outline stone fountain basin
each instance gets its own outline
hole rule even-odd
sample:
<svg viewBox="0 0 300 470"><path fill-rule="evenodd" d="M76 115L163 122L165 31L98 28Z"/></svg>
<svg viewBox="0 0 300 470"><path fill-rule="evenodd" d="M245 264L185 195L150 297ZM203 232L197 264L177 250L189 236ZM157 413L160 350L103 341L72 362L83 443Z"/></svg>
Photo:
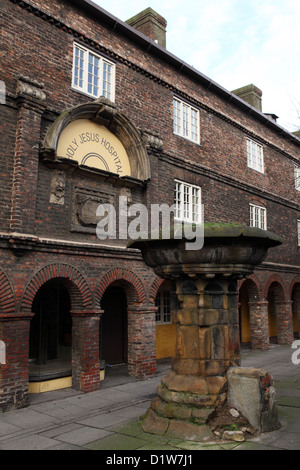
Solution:
<svg viewBox="0 0 300 470"><path fill-rule="evenodd" d="M127 247L141 250L143 258L146 264L154 269L157 275L164 277L178 277L184 275L194 276L201 273L213 274L221 273L231 275L235 273L245 275L252 273L256 266L262 263L267 255L268 249L281 244L283 240L271 232L256 228L239 225L211 223L204 225L204 244L202 248L196 250L186 249L186 243L193 242L184 238L178 239L174 238L175 225L168 239L159 237L148 239L146 237L129 243Z"/></svg>

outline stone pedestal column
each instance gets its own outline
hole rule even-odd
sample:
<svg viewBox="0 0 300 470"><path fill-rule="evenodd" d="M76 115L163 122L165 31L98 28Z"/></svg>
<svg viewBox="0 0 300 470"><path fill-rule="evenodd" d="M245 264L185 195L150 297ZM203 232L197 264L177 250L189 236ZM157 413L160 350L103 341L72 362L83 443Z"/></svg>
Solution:
<svg viewBox="0 0 300 470"><path fill-rule="evenodd" d="M81 312L77 311L75 312L71 312L72 318L72 385L75 390L79 390L85 392L90 392L99 390L100 386L100 371L99 348L99 322L102 311L92 312L83 311Z"/></svg>
<svg viewBox="0 0 300 470"><path fill-rule="evenodd" d="M13 313L11 314L5 314L0 316L0 338L3 342L5 346L5 357L0 365L0 410L6 411L25 407L29 405L29 397L28 393L29 381L29 341L30 321L34 314L27 313Z"/></svg>
<svg viewBox="0 0 300 470"><path fill-rule="evenodd" d="M201 440L211 434L208 424L209 418L219 404L223 404L227 397L227 372L230 366L240 366L237 280L251 274L257 265L264 260L270 247L279 245L282 241L276 235L254 228L222 224L210 224L204 227L204 241L202 249L187 249L186 239L178 239L176 229L169 240L161 239L148 239L132 242L128 246L140 249L146 263L154 268L157 275L175 281L178 300L180 308L174 314L177 330L176 354L173 358L172 370L163 378L142 425L143 431L195 440Z"/></svg>
<svg viewBox="0 0 300 470"><path fill-rule="evenodd" d="M180 306L178 310L173 312L173 320L176 324L177 333L176 352L172 362L172 370L163 379L157 390L158 396L153 400L147 417L143 424L143 430L151 432L158 427L166 430L173 435L177 434L176 427L179 423L173 420L184 420L180 427L180 433L185 432L195 433L202 438L209 432L206 427L194 425L204 424L217 406L225 402L227 382L226 373L230 365L240 365L240 356L237 283L236 279L220 276L212 280L203 275L201 279L177 280L177 295Z"/></svg>

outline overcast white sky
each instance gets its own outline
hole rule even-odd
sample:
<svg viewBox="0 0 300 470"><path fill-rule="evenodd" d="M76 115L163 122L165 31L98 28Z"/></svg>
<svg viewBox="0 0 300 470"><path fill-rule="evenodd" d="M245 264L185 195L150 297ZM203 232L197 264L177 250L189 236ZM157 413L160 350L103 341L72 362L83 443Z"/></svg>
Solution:
<svg viewBox="0 0 300 470"><path fill-rule="evenodd" d="M279 116L278 124L290 131L300 129L300 0L142 0L92 0L97 4L121 20L125 21L150 6L167 20L167 49L172 53L192 66L228 90L232 90L253 83L263 91L262 112L273 113Z"/></svg>

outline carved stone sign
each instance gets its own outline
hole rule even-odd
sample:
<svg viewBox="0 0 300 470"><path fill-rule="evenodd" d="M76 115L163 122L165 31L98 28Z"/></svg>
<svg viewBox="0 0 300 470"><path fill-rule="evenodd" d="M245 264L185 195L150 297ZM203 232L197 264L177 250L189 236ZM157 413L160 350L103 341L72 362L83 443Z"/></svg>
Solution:
<svg viewBox="0 0 300 470"><path fill-rule="evenodd" d="M57 149L57 156L77 161L79 164L115 173L121 176L131 176L131 170L128 156L124 147L120 140L104 126L92 121L88 119L77 119L69 124L62 132L59 138Z"/></svg>

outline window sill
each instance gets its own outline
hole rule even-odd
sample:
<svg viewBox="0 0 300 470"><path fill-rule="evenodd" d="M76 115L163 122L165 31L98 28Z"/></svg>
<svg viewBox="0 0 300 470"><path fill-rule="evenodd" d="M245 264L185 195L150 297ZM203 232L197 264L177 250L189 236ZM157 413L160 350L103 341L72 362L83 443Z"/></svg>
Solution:
<svg viewBox="0 0 300 470"><path fill-rule="evenodd" d="M80 89L74 88L76 87L71 86L70 89L72 91L80 94L81 95L85 96L91 98L89 99L97 100L102 97L108 100L109 102L114 103L115 103L114 99L113 101L108 98L106 98L102 95L98 97L96 97L92 94L90 94L87 92L83 91Z"/></svg>
<svg viewBox="0 0 300 470"><path fill-rule="evenodd" d="M183 139L186 140L186 141L196 145L200 147L201 147L200 141L195 141L184 136L180 134L178 134L174 132L173 131L173 136L175 136Z"/></svg>
<svg viewBox="0 0 300 470"><path fill-rule="evenodd" d="M263 175L264 175L266 174L264 170L262 171L258 169L251 167L247 165L247 168L251 170L255 171Z"/></svg>

